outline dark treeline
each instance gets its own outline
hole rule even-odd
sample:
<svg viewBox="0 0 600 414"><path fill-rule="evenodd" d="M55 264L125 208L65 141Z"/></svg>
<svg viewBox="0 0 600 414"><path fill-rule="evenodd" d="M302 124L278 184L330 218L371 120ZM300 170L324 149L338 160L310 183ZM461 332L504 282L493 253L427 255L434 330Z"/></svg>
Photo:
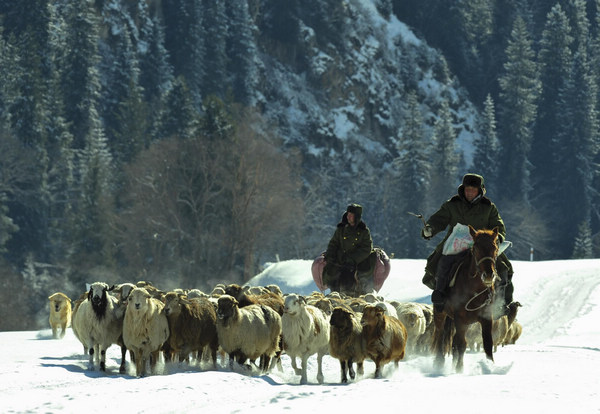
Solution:
<svg viewBox="0 0 600 414"><path fill-rule="evenodd" d="M1 322L0 329L36 327L50 293L62 290L73 298L85 290L85 283L149 280L160 286L209 289L217 282L245 282L266 262L293 258L312 259L324 249L347 202L361 202L376 244L398 257L424 258L434 246L419 239L420 222L405 212L414 211L428 215L453 194L466 170L481 173L507 225L512 259L528 259L532 247L538 260L597 257L600 251L598 89L600 50L598 1L569 0L557 1L486 0L463 2L440 0L374 0L372 10L361 1L323 0L81 0L0 0L0 279L4 288L0 314L18 302L30 307L19 320ZM404 32L399 21L408 25L419 38L389 32Z"/></svg>

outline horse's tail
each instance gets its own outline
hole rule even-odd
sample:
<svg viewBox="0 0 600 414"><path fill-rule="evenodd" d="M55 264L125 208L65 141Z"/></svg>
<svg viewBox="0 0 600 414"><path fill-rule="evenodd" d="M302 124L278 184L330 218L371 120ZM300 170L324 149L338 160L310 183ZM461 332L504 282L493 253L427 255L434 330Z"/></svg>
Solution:
<svg viewBox="0 0 600 414"><path fill-rule="evenodd" d="M442 348L444 355L449 355L452 350L452 339L454 335L454 326L453 321L450 317L446 317L442 337Z"/></svg>
<svg viewBox="0 0 600 414"><path fill-rule="evenodd" d="M440 356L450 355L452 348L452 340L454 333L454 325L452 319L446 316L445 317L444 324L442 329L438 331L437 329L434 330L434 334L432 340L431 349L432 353L436 354Z"/></svg>

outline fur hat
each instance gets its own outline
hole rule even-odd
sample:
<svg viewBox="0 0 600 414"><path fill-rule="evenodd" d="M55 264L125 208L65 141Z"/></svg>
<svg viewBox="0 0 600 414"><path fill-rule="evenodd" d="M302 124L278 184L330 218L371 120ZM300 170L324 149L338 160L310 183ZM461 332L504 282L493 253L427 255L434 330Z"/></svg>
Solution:
<svg viewBox="0 0 600 414"><path fill-rule="evenodd" d="M469 186L478 188L481 195L484 195L486 192L485 187L484 180L483 176L476 174L472 173L468 173L463 176L462 183L459 187L459 193L464 193L464 187Z"/></svg>
<svg viewBox="0 0 600 414"><path fill-rule="evenodd" d="M346 212L349 212L354 214L356 222L358 223L361 219L363 210L362 206L358 204L353 203L347 206Z"/></svg>

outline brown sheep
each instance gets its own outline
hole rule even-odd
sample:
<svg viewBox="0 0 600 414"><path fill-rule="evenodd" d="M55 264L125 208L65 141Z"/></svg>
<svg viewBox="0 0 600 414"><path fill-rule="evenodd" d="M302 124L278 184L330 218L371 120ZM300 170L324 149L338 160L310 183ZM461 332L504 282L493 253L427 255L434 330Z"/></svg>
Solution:
<svg viewBox="0 0 600 414"><path fill-rule="evenodd" d="M404 358L407 336L407 331L403 324L397 318L385 315L384 310L379 306L370 304L364 308L361 320L362 330L362 334L366 342L366 350L369 357L374 361L376 366L375 373L375 378L381 378L381 370L384 365L390 361L394 361L397 367L399 361Z"/></svg>
<svg viewBox="0 0 600 414"><path fill-rule="evenodd" d="M284 300L282 295L269 291L259 295L248 294L241 285L231 284L225 287L225 294L232 296L237 300L240 308L252 304L262 304L270 307L277 312L280 316L283 315L284 305Z"/></svg>
<svg viewBox="0 0 600 414"><path fill-rule="evenodd" d="M202 298L191 300L183 295L173 292L168 292L165 297L165 305L164 309L169 323L169 336L168 343L170 351L174 354L178 354L180 362L188 358L190 353L195 352L202 356L203 347L209 346L213 369L216 369L216 356L219 343L216 328L216 311L214 305L206 299Z"/></svg>
<svg viewBox="0 0 600 414"><path fill-rule="evenodd" d="M52 330L53 338L58 339L58 338L62 339L66 332L66 328L71 325L72 310L70 298L63 293L57 292L48 297L49 301L49 323Z"/></svg>
<svg viewBox="0 0 600 414"><path fill-rule="evenodd" d="M504 343L509 328L508 323L508 317L505 315L492 322L492 331L493 351L497 352L498 345ZM480 323L472 323L467 329L465 336L468 346L471 351L479 351L483 343L481 327Z"/></svg>
<svg viewBox="0 0 600 414"><path fill-rule="evenodd" d="M522 333L522 325L516 320L514 320L510 326L507 334L502 345L506 345L513 344L518 340Z"/></svg>
<svg viewBox="0 0 600 414"><path fill-rule="evenodd" d="M340 361L341 373L341 383L348 383L347 371L353 381L355 378L355 372L353 368L353 363L356 362L358 375L362 375L364 370L363 365L364 361L367 357L366 348L366 343L362 334L362 327L355 313L349 308L342 306L337 306L334 309L330 318L330 338L329 347L330 355Z"/></svg>

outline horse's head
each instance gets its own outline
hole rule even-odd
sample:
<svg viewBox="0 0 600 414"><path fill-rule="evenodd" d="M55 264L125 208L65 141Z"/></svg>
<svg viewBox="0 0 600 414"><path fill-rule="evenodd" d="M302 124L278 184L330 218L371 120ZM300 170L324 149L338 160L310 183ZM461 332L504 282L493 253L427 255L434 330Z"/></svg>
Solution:
<svg viewBox="0 0 600 414"><path fill-rule="evenodd" d="M498 227L496 227L492 230L479 230L477 231L469 224L469 230L473 240L472 252L476 267L476 275L480 276L482 281L487 287L491 287L498 276L496 270L496 261L498 253Z"/></svg>

